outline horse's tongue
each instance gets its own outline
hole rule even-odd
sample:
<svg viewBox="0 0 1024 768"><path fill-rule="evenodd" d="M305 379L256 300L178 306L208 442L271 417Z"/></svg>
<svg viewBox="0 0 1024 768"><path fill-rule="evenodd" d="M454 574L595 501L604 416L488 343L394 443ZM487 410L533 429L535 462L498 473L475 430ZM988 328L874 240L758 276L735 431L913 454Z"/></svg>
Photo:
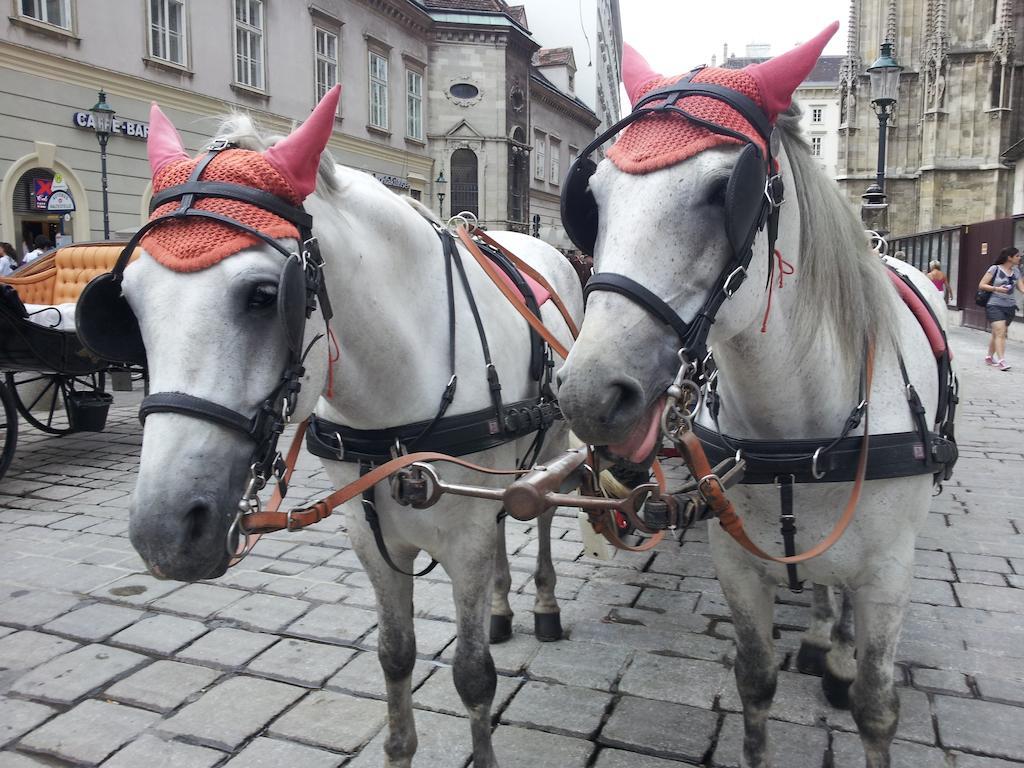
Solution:
<svg viewBox="0 0 1024 768"><path fill-rule="evenodd" d="M650 457L654 450L656 442L660 434L660 418L664 405L664 398L659 398L651 407L644 419L640 421L624 442L607 446L608 450L612 453L636 464L641 464Z"/></svg>

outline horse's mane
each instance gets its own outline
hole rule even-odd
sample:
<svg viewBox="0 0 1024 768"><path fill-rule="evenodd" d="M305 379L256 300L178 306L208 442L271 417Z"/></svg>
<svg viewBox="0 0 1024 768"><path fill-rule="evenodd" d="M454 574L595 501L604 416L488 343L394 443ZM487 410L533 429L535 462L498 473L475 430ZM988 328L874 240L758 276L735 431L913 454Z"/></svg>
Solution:
<svg viewBox="0 0 1024 768"><path fill-rule="evenodd" d="M799 285L794 318L794 347L799 359L812 354L823 344L834 344L847 372L855 376L863 364L865 338L879 344L898 343L894 330L896 321L894 295L882 261L873 254L863 226L851 205L834 182L826 176L812 156L799 124L802 109L795 103L778 119L782 143L791 166L793 191L787 197L798 200L800 217Z"/></svg>

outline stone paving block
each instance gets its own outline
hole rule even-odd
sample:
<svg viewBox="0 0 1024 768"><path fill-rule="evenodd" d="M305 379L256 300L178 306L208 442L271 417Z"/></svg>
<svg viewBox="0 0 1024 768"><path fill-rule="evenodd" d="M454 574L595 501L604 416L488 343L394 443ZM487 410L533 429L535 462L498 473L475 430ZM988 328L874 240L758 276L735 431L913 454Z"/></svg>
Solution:
<svg viewBox="0 0 1024 768"><path fill-rule="evenodd" d="M231 751L255 734L263 730L269 722L307 692L302 688L256 678L239 676L231 678L207 691L196 701L187 705L172 717L158 725L161 731L219 749Z"/></svg>
<svg viewBox="0 0 1024 768"><path fill-rule="evenodd" d="M1007 573L1011 572L1007 558L985 555L973 555L954 552L951 556L954 565L958 570L965 569L970 570L987 571L999 573Z"/></svg>
<svg viewBox="0 0 1024 768"><path fill-rule="evenodd" d="M624 696L616 705L598 738L600 744L630 750L665 758L699 763L712 744L717 727L718 715L712 712L683 705Z"/></svg>
<svg viewBox="0 0 1024 768"><path fill-rule="evenodd" d="M946 747L1024 762L1024 709L991 702L940 696L935 696L934 704L941 743Z"/></svg>
<svg viewBox="0 0 1024 768"><path fill-rule="evenodd" d="M497 673L512 676L519 675L528 665L532 659L545 644L540 642L532 634L525 634L521 632L514 632L511 639L502 643L489 646ZM442 661L448 664L453 663L457 643L453 643L447 647L442 656Z"/></svg>
<svg viewBox="0 0 1024 768"><path fill-rule="evenodd" d="M603 748L600 752L593 768L681 768L681 766L689 766L693 768L697 768L698 764L694 763L682 763L615 749Z"/></svg>
<svg viewBox="0 0 1024 768"><path fill-rule="evenodd" d="M693 593L688 593L656 588L645 588L635 604L635 608L651 610L672 615L677 615L693 613L699 600L699 596Z"/></svg>
<svg viewBox="0 0 1024 768"><path fill-rule="evenodd" d="M62 704L71 704L92 691L105 686L115 679L146 663L146 657L127 650L96 644L91 644L59 656L39 666L17 680L10 690L32 698Z"/></svg>
<svg viewBox="0 0 1024 768"><path fill-rule="evenodd" d="M967 696L971 696L971 690L964 675L946 670L939 670L916 668L911 671L914 686L923 690L929 691Z"/></svg>
<svg viewBox="0 0 1024 768"><path fill-rule="evenodd" d="M964 583L977 584L993 586L1007 586L1007 580L1013 578L1011 575L987 571L979 571L962 569L957 572L957 581ZM1011 586L1018 586L1013 584L1011 582Z"/></svg>
<svg viewBox="0 0 1024 768"><path fill-rule="evenodd" d="M175 741L166 741L154 736L146 734L119 751L112 757L103 763L103 768L139 768L143 765L147 768L211 768L225 758L224 753L209 748L191 745Z"/></svg>
<svg viewBox="0 0 1024 768"><path fill-rule="evenodd" d="M0 639L0 671L13 672L30 669L61 654L67 653L79 647L75 642L54 636L31 630L15 631L15 632Z"/></svg>
<svg viewBox="0 0 1024 768"><path fill-rule="evenodd" d="M583 739L591 739L600 727L602 720L612 701L612 695L591 689L537 682L527 682L516 693L511 703L502 714L500 722Z"/></svg>
<svg viewBox="0 0 1024 768"><path fill-rule="evenodd" d="M952 585L945 581L922 579L913 581L910 599L914 602L938 605L956 606L957 602L954 596Z"/></svg>
<svg viewBox="0 0 1024 768"><path fill-rule="evenodd" d="M528 666L527 673L530 678L543 681L560 683L609 691L620 676L632 654L629 650L601 644L564 640L559 642L542 644Z"/></svg>
<svg viewBox="0 0 1024 768"><path fill-rule="evenodd" d="M160 655L169 655L206 633L206 626L197 621L169 615L156 615L141 620L113 636L110 643Z"/></svg>
<svg viewBox="0 0 1024 768"><path fill-rule="evenodd" d="M0 768L52 768L52 762L48 759L44 762L43 758L39 758L24 754L12 752L0 752Z"/></svg>
<svg viewBox="0 0 1024 768"><path fill-rule="evenodd" d="M247 596L216 613L218 618L230 620L251 628L272 632L282 630L310 608L310 604L298 599L262 594L255 594Z"/></svg>
<svg viewBox="0 0 1024 768"><path fill-rule="evenodd" d="M89 642L97 642L105 640L113 634L131 625L144 615L143 612L123 606L95 603L65 614L44 625L43 629Z"/></svg>
<svg viewBox="0 0 1024 768"><path fill-rule="evenodd" d="M23 700L0 697L0 747L7 745L38 726L57 713L56 709L40 704Z"/></svg>
<svg viewBox="0 0 1024 768"><path fill-rule="evenodd" d="M1012 762L996 758L990 758L981 756L964 754L957 752L951 752L955 761L956 768L1020 768L1020 763L1016 761ZM903 768L902 765L897 768Z"/></svg>
<svg viewBox="0 0 1024 768"><path fill-rule="evenodd" d="M502 768L537 768L537 766L557 766L561 768L583 768L588 765L588 761L594 750L592 742L570 737L509 726L503 726L495 730L493 737L494 750Z"/></svg>
<svg viewBox="0 0 1024 768"><path fill-rule="evenodd" d="M177 658L184 661L193 661L228 668L241 667L276 641L275 636L231 627L219 627L209 632L198 640L176 654Z"/></svg>
<svg viewBox="0 0 1024 768"><path fill-rule="evenodd" d="M386 692L383 674L376 652L360 652L323 686L327 689L384 699ZM414 690L437 668L430 662L416 660L411 677L411 685Z"/></svg>
<svg viewBox="0 0 1024 768"><path fill-rule="evenodd" d="M635 602L641 591L639 587L629 585L609 583L587 583L579 591L577 599L581 601L592 601L608 606L622 606L631 607Z"/></svg>
<svg viewBox="0 0 1024 768"><path fill-rule="evenodd" d="M351 753L368 743L387 721L387 708L386 703L329 691L312 692L292 709L272 723L266 733L270 735L336 751Z"/></svg>
<svg viewBox="0 0 1024 768"><path fill-rule="evenodd" d="M449 622L424 618L414 618L414 628L417 656L425 658L435 658L450 645L456 636L456 624ZM360 644L368 648L377 648L378 630L373 630Z"/></svg>
<svg viewBox="0 0 1024 768"><path fill-rule="evenodd" d="M316 583L303 593L303 598L308 601L312 601L318 603L338 603L344 601L353 594L353 590L345 586L337 584L321 583Z"/></svg>
<svg viewBox="0 0 1024 768"><path fill-rule="evenodd" d="M329 643L352 645L369 632L377 623L377 616L375 612L344 605L325 605L318 605L289 626L287 632L289 634Z"/></svg>
<svg viewBox="0 0 1024 768"><path fill-rule="evenodd" d="M120 747L133 739L159 719L157 714L112 703L93 700L87 700L28 734L20 743L29 749L76 763L97 764Z"/></svg>
<svg viewBox="0 0 1024 768"><path fill-rule="evenodd" d="M451 667L439 667L413 692L413 703L416 707L463 717L468 716L466 709L455 687ZM521 684L521 680L503 675L498 675L496 681L496 689L490 712L495 715L504 709Z"/></svg>
<svg viewBox="0 0 1024 768"><path fill-rule="evenodd" d="M962 605L968 608L975 608L987 611L1012 613L1017 616L1024 615L1024 590L1007 587L999 587L971 584L955 584L954 589Z"/></svg>
<svg viewBox="0 0 1024 768"><path fill-rule="evenodd" d="M315 583L301 578L286 576L278 576L267 583L262 589L263 592L281 597L288 597L293 598L301 595Z"/></svg>
<svg viewBox="0 0 1024 768"><path fill-rule="evenodd" d="M80 602L79 598L69 595L43 591L15 590L9 598L0 603L0 623L22 628L38 627L76 607Z"/></svg>
<svg viewBox="0 0 1024 768"><path fill-rule="evenodd" d="M813 727L771 720L768 725L768 735L773 765L789 768L819 768L823 765L829 745L828 731L823 727ZM743 718L739 715L727 715L718 736L711 764L716 768L740 768L743 742Z"/></svg>
<svg viewBox="0 0 1024 768"><path fill-rule="evenodd" d="M204 619L247 596L247 592L207 583L196 583L186 585L165 597L158 599L151 604L154 609Z"/></svg>
<svg viewBox="0 0 1024 768"><path fill-rule="evenodd" d="M470 726L468 719L419 710L414 713L418 742L418 747L414 760L415 768L455 768L463 766L471 756ZM380 768L384 762L383 744L388 729L381 729L371 742L350 762L345 764L344 768Z"/></svg>
<svg viewBox="0 0 1024 768"><path fill-rule="evenodd" d="M255 674L307 687L319 687L347 663L358 652L354 649L344 648L337 646L290 638L283 638L248 664L248 671Z"/></svg>
<svg viewBox="0 0 1024 768"><path fill-rule="evenodd" d="M711 709L716 697L725 687L734 685L732 670L721 663L707 661L659 656L646 653L637 653L621 678L618 689L621 693L653 699L658 699L707 709Z"/></svg>
<svg viewBox="0 0 1024 768"><path fill-rule="evenodd" d="M975 675L974 680L982 699L1016 705L1024 705L1024 684L1017 680L987 675Z"/></svg>
<svg viewBox="0 0 1024 768"><path fill-rule="evenodd" d="M173 710L215 681L221 674L218 670L169 660L159 660L109 687L104 693L105 697L143 708L166 712Z"/></svg>
<svg viewBox="0 0 1024 768"><path fill-rule="evenodd" d="M224 764L224 768L282 768L282 766L293 766L297 768L338 768L347 757L296 743L261 737L257 737L237 755Z"/></svg>
<svg viewBox="0 0 1024 768"><path fill-rule="evenodd" d="M115 581L92 590L91 595L115 602L135 606L144 606L174 591L183 585L179 582L158 580L144 573L135 573L126 575Z"/></svg>

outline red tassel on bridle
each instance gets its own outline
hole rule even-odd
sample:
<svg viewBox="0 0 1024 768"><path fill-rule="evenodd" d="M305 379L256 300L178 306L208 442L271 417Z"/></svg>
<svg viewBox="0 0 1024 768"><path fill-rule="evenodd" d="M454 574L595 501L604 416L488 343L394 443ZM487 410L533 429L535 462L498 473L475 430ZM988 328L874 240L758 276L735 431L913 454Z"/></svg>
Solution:
<svg viewBox="0 0 1024 768"><path fill-rule="evenodd" d="M792 264L786 261L780 252L777 248L774 252L777 260L779 276L778 281L778 288L781 290L784 286L784 277L795 273L795 269ZM761 328L761 333L766 333L772 301L774 282L770 277L768 287L768 301Z"/></svg>

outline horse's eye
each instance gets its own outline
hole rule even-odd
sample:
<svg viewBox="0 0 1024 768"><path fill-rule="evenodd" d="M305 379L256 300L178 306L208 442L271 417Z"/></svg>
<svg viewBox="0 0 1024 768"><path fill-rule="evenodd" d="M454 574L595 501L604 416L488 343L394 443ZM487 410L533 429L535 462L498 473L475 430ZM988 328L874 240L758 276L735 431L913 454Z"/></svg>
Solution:
<svg viewBox="0 0 1024 768"><path fill-rule="evenodd" d="M718 207L724 207L728 183L728 179L721 179L713 182L708 189L707 201L708 205Z"/></svg>
<svg viewBox="0 0 1024 768"><path fill-rule="evenodd" d="M247 309L256 311L263 310L275 306L277 301L277 285L269 283L255 285L249 294Z"/></svg>

